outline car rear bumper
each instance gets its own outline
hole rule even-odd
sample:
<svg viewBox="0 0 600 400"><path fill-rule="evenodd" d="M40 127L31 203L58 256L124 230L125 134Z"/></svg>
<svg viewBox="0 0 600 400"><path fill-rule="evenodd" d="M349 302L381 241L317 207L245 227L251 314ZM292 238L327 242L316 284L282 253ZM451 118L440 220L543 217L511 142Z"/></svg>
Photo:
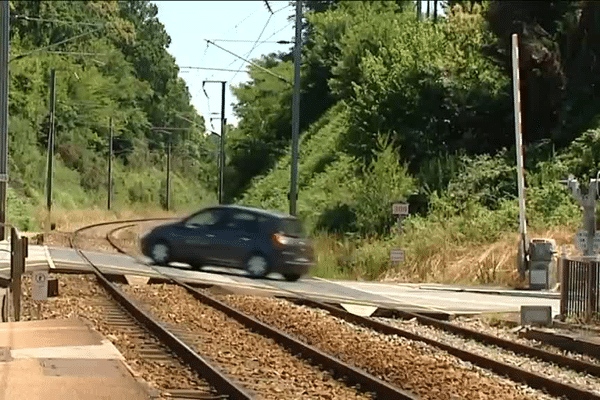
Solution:
<svg viewBox="0 0 600 400"><path fill-rule="evenodd" d="M276 264L271 271L285 274L306 275L314 267L315 263L310 261L288 260L282 260Z"/></svg>

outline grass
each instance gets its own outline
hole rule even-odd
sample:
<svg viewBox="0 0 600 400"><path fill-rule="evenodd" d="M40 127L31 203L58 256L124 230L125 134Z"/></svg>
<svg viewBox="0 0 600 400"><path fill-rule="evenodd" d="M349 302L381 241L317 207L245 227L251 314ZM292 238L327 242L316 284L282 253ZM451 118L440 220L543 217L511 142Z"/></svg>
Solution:
<svg viewBox="0 0 600 400"><path fill-rule="evenodd" d="M328 279L381 280L393 282L432 282L454 284L496 284L514 287L519 285L516 261L518 235L514 232L499 232L497 238L485 241L467 239L457 240L457 233L447 231L456 228L438 226L436 231L430 225L426 237L421 233L412 235L408 232L402 237L390 235L386 237L365 237L331 234L316 234L314 241L317 265L311 274ZM157 217L179 217L192 210L165 211L157 206L140 206L110 211L100 208L70 210L55 208L52 213L52 221L57 232L71 232L81 227L94 223L126 219ZM537 229L530 232L531 238L553 238L559 246L566 245L570 253L575 252L571 241L576 229L569 227L557 227L548 229ZM31 221L28 226L37 226L42 232L47 224L46 208L36 207L28 217ZM395 247L405 249L406 260L398 266L391 266L389 258L390 250ZM24 213L31 208L22 208L14 211ZM38 233L31 229L20 229L29 233ZM25 214L16 216L23 219Z"/></svg>
<svg viewBox="0 0 600 400"><path fill-rule="evenodd" d="M514 232L502 232L498 239L486 242L470 241L438 241L437 245L423 246L423 240L403 241L398 237L376 238L348 238L337 235L319 235L315 237L315 250L318 262L313 274L323 278L375 280L381 280L393 282L419 282L475 285L476 284L494 284L517 288L520 284L516 266L518 234ZM572 240L575 230L571 228L557 227L549 229L534 230L529 233L531 238L550 238L556 241L559 252L562 245L566 245L569 252L575 252ZM405 261L398 266L391 266L389 259L390 250L394 247L404 248L405 252ZM445 232L430 232L430 238L443 237Z"/></svg>
<svg viewBox="0 0 600 400"><path fill-rule="evenodd" d="M51 220L55 225L54 230L61 232L71 232L84 226L102 222L130 219L147 218L178 217L187 214L187 212L179 211L166 211L156 206L143 206L123 209L119 210L108 210L99 208L83 209L72 209L70 210L57 208L52 210L51 215ZM44 208L36 208L34 216L34 220L38 229L44 231L48 230L48 211Z"/></svg>

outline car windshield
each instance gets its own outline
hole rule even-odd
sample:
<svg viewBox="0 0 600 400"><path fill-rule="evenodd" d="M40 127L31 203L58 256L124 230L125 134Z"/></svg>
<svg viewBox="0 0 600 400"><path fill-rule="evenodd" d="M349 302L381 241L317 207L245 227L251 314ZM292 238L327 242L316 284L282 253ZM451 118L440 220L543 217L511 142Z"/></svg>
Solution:
<svg viewBox="0 0 600 400"><path fill-rule="evenodd" d="M299 220L287 218L288 219L282 219L280 223L280 228L283 234L293 237L305 237L305 233L302 224Z"/></svg>

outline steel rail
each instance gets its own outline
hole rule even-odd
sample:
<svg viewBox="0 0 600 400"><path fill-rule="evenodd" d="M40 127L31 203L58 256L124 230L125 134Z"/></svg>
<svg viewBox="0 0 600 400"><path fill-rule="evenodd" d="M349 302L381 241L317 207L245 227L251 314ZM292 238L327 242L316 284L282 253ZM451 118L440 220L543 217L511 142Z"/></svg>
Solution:
<svg viewBox="0 0 600 400"><path fill-rule="evenodd" d="M138 221L142 222L155 219L143 219L94 224L76 230L70 239L71 245L76 251L93 269L100 284L139 322L162 341L172 351L188 364L190 368L206 379L214 386L216 390L234 400L250 400L256 397L231 378L227 376L169 331L150 314L141 309L116 286L107 279L102 272L76 245L77 235L82 231L112 224Z"/></svg>
<svg viewBox="0 0 600 400"><path fill-rule="evenodd" d="M309 298L301 294L271 285L279 290L286 291L299 299L295 302L329 311L332 315L350 322L355 323L385 334L398 335L416 341L420 341L443 350L459 358L501 375L508 376L511 380L524 383L534 388L545 390L550 394L556 396L566 396L570 399L583 399L600 400L600 396L590 391L569 384L563 383L503 362L493 360L446 344L372 319L355 315L344 310ZM587 372L595 375L598 370L598 366L585 362L547 352L468 329L464 328L418 314L396 310L398 314L410 318L415 318L422 323L427 324L487 343L496 345L509 350L518 352L547 361L564 365L581 372ZM168 278L202 296L209 297L197 291L186 284L170 277ZM112 242L107 234L107 238L115 248L120 247ZM125 254L129 254L124 249L116 249ZM114 229L115 232L125 227ZM211 298L211 300L220 303L216 300ZM224 308L229 306L223 304Z"/></svg>
<svg viewBox="0 0 600 400"><path fill-rule="evenodd" d="M471 352L454 347L437 340L428 338L369 318L356 315L339 308L307 298L300 298L295 302L315 308L319 308L328 311L333 315L349 322L369 328L384 334L401 336L411 340L420 341L445 351L463 360L507 377L516 382L522 382L533 388L544 390L551 395L559 397L565 396L570 399L577 400L600 400L600 395L590 391L582 389L570 384L560 382L546 377L540 374L528 371L518 367L502 362L487 358Z"/></svg>
<svg viewBox="0 0 600 400"><path fill-rule="evenodd" d="M321 364L325 370L332 370L339 376L358 384L369 391L376 393L378 399L388 399L417 400L419 397L384 381L360 369L350 365L303 342L228 305L176 278L157 270L163 276L178 285L186 289L194 298L207 305L220 311L239 322L248 328L262 335L272 339L294 354L299 354L314 363ZM132 225L115 228L106 234L106 239L116 250L124 254L131 255L114 241L112 234L122 229L126 229Z"/></svg>
<svg viewBox="0 0 600 400"><path fill-rule="evenodd" d="M537 329L529 329L519 333L520 336L531 340L536 340L538 341L554 347L573 352L590 356L600 360L600 344L587 340L583 337L572 336L565 334L544 331Z"/></svg>
<svg viewBox="0 0 600 400"><path fill-rule="evenodd" d="M534 388L545 390L552 395L559 396L566 396L571 399L587 399L600 400L600 396L590 391L568 384L560 382L506 363L493 360L446 344L372 319L358 316L350 313L345 310L311 299L301 294L271 285L275 288L288 292L298 298L300 303L329 311L333 315L347 321L355 323L385 334L394 334L413 340L420 341L443 350L463 360L508 377L514 381L524 383ZM547 352L517 343L512 347L513 342L497 338L421 315L397 310L398 314L421 321L442 329L446 328L454 333L464 335L488 343L543 359L543 360L562 364L576 370L590 373L597 372L599 368L592 364ZM185 284L170 277L168 278L202 296L208 297ZM112 242L108 234L107 238L116 249L120 246ZM128 254L124 249L118 249L121 253ZM112 231L115 232L125 227L121 227ZM221 303L214 299L210 300Z"/></svg>
<svg viewBox="0 0 600 400"><path fill-rule="evenodd" d="M463 327L416 313L398 310L394 312L404 319L415 319L419 322L425 325L429 325L466 338L470 338L483 343L497 346L513 352L518 353L536 358L540 360L568 367L578 372L588 373L600 378L600 365L568 357L563 355L550 352L530 346Z"/></svg>

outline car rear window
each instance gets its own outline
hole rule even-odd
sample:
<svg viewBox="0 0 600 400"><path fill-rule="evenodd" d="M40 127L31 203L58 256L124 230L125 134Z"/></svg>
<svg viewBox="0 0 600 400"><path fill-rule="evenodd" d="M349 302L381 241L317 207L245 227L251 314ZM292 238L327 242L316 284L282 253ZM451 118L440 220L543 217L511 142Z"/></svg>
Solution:
<svg viewBox="0 0 600 400"><path fill-rule="evenodd" d="M293 237L304 237L305 235L304 229L302 224L299 220L295 219L291 219L282 219L279 224L281 231L286 235Z"/></svg>

